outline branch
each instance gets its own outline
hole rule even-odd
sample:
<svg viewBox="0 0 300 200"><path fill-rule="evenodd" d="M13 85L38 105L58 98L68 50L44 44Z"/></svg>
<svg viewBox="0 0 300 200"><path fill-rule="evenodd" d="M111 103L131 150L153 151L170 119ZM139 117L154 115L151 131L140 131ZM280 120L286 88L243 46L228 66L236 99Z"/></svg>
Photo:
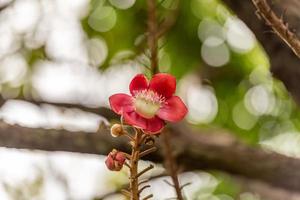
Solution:
<svg viewBox="0 0 300 200"><path fill-rule="evenodd" d="M278 187L285 188L289 190L300 190L300 160L275 153L265 151L259 148L252 147L239 142L227 134L220 133L216 134L200 134L189 129L183 125L178 125L170 127L172 142L177 148L177 162L186 170L213 169L221 170L247 177L264 181ZM112 148L116 148L122 151L129 152L126 137L115 140L112 138L108 130L100 130L96 133L69 132L64 130L53 130L26 128L16 125L10 125L0 122L0 146L12 148L53 151L64 151L84 153L107 155ZM148 155L144 158L158 163L163 161L162 143L157 143L158 151Z"/></svg>
<svg viewBox="0 0 300 200"><path fill-rule="evenodd" d="M148 33L147 38L148 44L149 50L150 48L151 66L152 74L154 74L158 72L159 71L158 66L158 41L157 28L156 9L156 0L147 0L148 18L147 22L148 28Z"/></svg>
<svg viewBox="0 0 300 200"><path fill-rule="evenodd" d="M267 27L263 21L253 20L258 17L255 14L257 10L251 1L231 0L224 0L222 1L230 7L238 16L242 20L246 23L246 24L254 33L258 40L262 45L266 52L270 58L272 75L282 81L288 90L292 95L299 106L300 104L300 62L299 57L296 56L284 42L277 35L273 34L266 34L266 30L270 27ZM287 8L293 7L293 9L298 11L300 7L298 0L291 0L287 1L279 1L274 4L274 9L281 11L281 12ZM299 12L287 12L286 15L291 22L298 22L293 24L295 29L300 29L299 18Z"/></svg>
<svg viewBox="0 0 300 200"><path fill-rule="evenodd" d="M168 30L166 29L165 28L163 32L158 32L157 28L156 7L156 0L147 0L148 16L148 45L150 49L151 53L151 71L153 75L159 72L158 63L158 37L156 36L162 36L159 34L164 34L164 31ZM171 147L171 139L169 136L169 132L165 130L162 134L163 143L163 149L165 150L164 157L165 161L164 163L167 170L171 177L174 184L173 186L176 192L177 199L179 200L183 200L183 196L181 190L180 184L178 178L178 171L176 163L176 159L175 161ZM169 25L173 25L176 21L172 22L172 20ZM164 26L169 27L166 23Z"/></svg>
<svg viewBox="0 0 300 200"><path fill-rule="evenodd" d="M268 4L267 0L252 0L252 1L256 8L258 12L257 12L266 22L282 40L284 40L287 45L293 50L296 55L300 58L300 41L297 37L293 32L289 30L288 25L288 24L283 21L283 19L278 17L272 10Z"/></svg>
<svg viewBox="0 0 300 200"><path fill-rule="evenodd" d="M176 193L178 200L182 200L184 199L183 197L181 188L178 177L178 168L176 163L176 159L172 150L171 142L172 142L169 131L167 130L162 133L162 141L164 145L163 147L165 158L164 164L167 170L167 171L171 178L174 185L173 186L176 192Z"/></svg>

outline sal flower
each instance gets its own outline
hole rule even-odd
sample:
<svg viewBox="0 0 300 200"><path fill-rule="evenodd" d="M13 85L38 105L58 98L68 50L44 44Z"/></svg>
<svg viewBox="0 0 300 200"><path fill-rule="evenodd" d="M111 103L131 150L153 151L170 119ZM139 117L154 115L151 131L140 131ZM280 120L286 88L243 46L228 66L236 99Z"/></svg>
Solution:
<svg viewBox="0 0 300 200"><path fill-rule="evenodd" d="M135 127L142 129L145 133L152 134L156 134L161 132L165 125L165 121L173 122L177 122L183 119L187 113L187 109L184 103L179 97L174 95L176 88L176 79L172 75L164 73L155 74L149 82L145 76L146 75L140 74L136 75L132 80L129 87L131 95L123 94L117 94L113 95L109 98L110 106L115 113L122 115L126 123Z"/></svg>

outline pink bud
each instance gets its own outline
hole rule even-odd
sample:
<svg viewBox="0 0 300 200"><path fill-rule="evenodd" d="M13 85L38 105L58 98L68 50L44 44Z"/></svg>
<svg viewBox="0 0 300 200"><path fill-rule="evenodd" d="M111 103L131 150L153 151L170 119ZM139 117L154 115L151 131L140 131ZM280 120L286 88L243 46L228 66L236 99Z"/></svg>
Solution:
<svg viewBox="0 0 300 200"><path fill-rule="evenodd" d="M105 161L105 163L108 169L112 171L120 171L122 168L125 162L126 158L125 154L114 149L108 155Z"/></svg>

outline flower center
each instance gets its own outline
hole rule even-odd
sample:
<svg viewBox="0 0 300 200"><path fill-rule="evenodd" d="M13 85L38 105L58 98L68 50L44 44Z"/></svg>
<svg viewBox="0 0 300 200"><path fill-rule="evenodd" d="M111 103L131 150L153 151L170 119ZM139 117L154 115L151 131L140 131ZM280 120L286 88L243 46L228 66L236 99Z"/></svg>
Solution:
<svg viewBox="0 0 300 200"><path fill-rule="evenodd" d="M143 90L141 91L137 91L134 96L134 103L135 111L140 115L145 118L149 119L154 117L161 106L164 102L165 101L164 97L161 96L157 94L157 93L150 90Z"/></svg>

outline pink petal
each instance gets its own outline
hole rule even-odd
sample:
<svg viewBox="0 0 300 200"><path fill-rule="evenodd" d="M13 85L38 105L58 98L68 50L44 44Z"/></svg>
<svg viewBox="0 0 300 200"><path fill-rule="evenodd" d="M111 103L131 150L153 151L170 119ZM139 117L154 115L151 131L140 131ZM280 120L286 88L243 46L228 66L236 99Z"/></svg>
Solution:
<svg viewBox="0 0 300 200"><path fill-rule="evenodd" d="M106 158L105 163L106 165L109 170L113 170L114 168L114 161L110 155Z"/></svg>
<svg viewBox="0 0 300 200"><path fill-rule="evenodd" d="M161 132L165 125L165 122L159 118L157 117L153 117L155 118L147 119L147 128L143 130L147 133L152 134L156 134Z"/></svg>
<svg viewBox="0 0 300 200"><path fill-rule="evenodd" d="M110 105L113 111L118 114L121 115L122 115L123 112L130 112L134 110L132 99L132 97L126 94L116 94L109 97L109 99Z"/></svg>
<svg viewBox="0 0 300 200"><path fill-rule="evenodd" d="M117 152L116 157L115 155L115 160L118 161L119 164L122 165L123 165L126 159L125 154L122 152Z"/></svg>
<svg viewBox="0 0 300 200"><path fill-rule="evenodd" d="M187 108L181 99L177 96L173 96L166 101L162 108L160 108L157 114L158 117L164 120L172 122L177 122L183 119L187 113L188 112Z"/></svg>
<svg viewBox="0 0 300 200"><path fill-rule="evenodd" d="M141 74L139 74L135 76L132 80L129 86L130 92L134 97L135 90L136 91L144 90L148 88L148 81L145 75Z"/></svg>
<svg viewBox="0 0 300 200"><path fill-rule="evenodd" d="M124 113L123 118L124 116L124 119L127 124L132 125L138 128L145 129L147 127L147 123L146 119L142 117L134 111L132 112L128 112Z"/></svg>
<svg viewBox="0 0 300 200"><path fill-rule="evenodd" d="M176 88L176 81L175 77L169 74L164 73L160 73L155 75L154 75L150 82L149 87L149 89L154 91L163 96L166 98L170 98L175 92Z"/></svg>

